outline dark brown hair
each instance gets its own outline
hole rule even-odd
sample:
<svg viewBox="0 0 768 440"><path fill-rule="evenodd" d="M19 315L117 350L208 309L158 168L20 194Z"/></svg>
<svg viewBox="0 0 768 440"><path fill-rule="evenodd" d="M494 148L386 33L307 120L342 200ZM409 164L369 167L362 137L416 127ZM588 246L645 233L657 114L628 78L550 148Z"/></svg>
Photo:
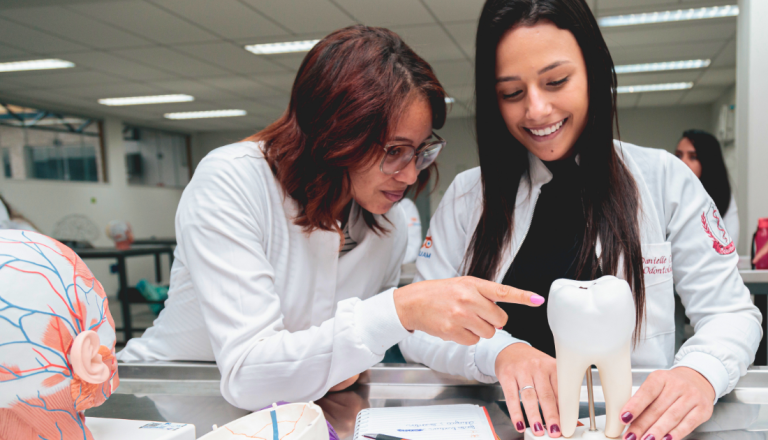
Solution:
<svg viewBox="0 0 768 440"><path fill-rule="evenodd" d="M367 166L383 157L383 148L403 111L415 96L426 98L432 109L432 128L442 128L446 117L445 92L428 63L411 50L397 34L387 29L357 25L334 31L312 48L302 62L293 85L289 107L282 117L247 140L262 141L265 156L282 188L300 205L300 212L294 222L308 232L319 229L341 233L335 217L341 210L344 197L350 186L349 171ZM410 189L419 191L425 187L435 164L421 172L417 181ZM377 233L386 231L370 212L362 211L366 224Z"/></svg>
<svg viewBox="0 0 768 440"><path fill-rule="evenodd" d="M720 144L716 137L709 133L702 130L691 129L685 131L682 136L690 141L696 151L697 158L701 165L701 175L700 180L705 189L715 203L722 216L726 214L730 206L731 196L731 188L727 168L726 168Z"/></svg>
<svg viewBox="0 0 768 440"><path fill-rule="evenodd" d="M579 44L587 67L589 98L588 122L574 148L580 156L579 168L583 185L583 202L586 224L577 272L578 277L591 262L591 278L596 277L598 267L606 274L617 275L622 255L623 271L633 291L636 313L635 343L639 341L645 310L645 298L640 235L638 221L639 195L634 178L619 157L613 143L613 122L618 127L616 108L616 77L611 56L594 17L584 0L486 0L479 22L476 41L476 129L483 188L483 212L470 244L465 260L468 275L494 280L500 269L502 253L510 244L517 191L522 178L530 178L528 151L509 131L500 112L496 95L496 52L499 41L506 31L516 25L532 25L542 20L548 20L560 28L571 32ZM598 237L602 250L598 266L595 248Z"/></svg>

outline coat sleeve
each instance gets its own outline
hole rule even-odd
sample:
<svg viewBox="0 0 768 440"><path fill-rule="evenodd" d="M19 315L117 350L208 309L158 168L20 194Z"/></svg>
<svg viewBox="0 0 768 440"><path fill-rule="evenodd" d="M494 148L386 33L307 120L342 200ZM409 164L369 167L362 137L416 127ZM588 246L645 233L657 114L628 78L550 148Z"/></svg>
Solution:
<svg viewBox="0 0 768 440"><path fill-rule="evenodd" d="M338 302L334 318L300 332L286 330L279 296L274 283L275 272L266 255L268 206L265 184L247 175L247 171L231 166L231 161L210 159L201 164L187 190L177 213L177 228L184 260L188 267L221 377L221 392L227 401L240 408L255 410L279 400L310 401L320 398L333 386L363 371L381 360L386 350L410 334L401 325L394 306L392 289L363 301L353 298ZM245 192L262 192L255 197Z"/></svg>
<svg viewBox="0 0 768 440"><path fill-rule="evenodd" d="M751 303L750 293L744 284L737 269L739 257L732 245L718 243L712 235L717 233L707 224L719 225L717 217L711 214L714 203L696 177L681 161L673 159L671 155L665 155L664 210L667 240L671 243L674 285L695 331L694 336L687 340L676 355L673 367L685 366L696 370L709 380L719 397L731 391L752 362L762 335L760 311Z"/></svg>
<svg viewBox="0 0 768 440"><path fill-rule="evenodd" d="M429 232L416 262L417 273L413 282L462 276L464 272L462 266L466 249L466 245L474 232L474 226L470 224L471 213L482 208L479 198L482 194L479 190L479 168L460 174L452 183L442 199L430 222ZM424 364L435 370L488 383L496 382L495 367L495 359L503 349L516 342L525 342L514 338L509 333L498 329L495 336L490 339L483 339L475 346L464 346L451 341L446 341L419 331L402 341L399 345L404 356L407 360Z"/></svg>

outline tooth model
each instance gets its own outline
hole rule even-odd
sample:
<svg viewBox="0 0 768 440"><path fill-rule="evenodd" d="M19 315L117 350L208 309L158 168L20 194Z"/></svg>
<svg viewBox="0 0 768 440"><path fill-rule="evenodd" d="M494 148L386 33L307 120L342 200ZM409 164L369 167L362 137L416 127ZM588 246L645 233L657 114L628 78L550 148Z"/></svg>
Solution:
<svg viewBox="0 0 768 440"><path fill-rule="evenodd" d="M595 281L556 280L551 287L548 300L548 319L554 338L556 351L560 426L563 437L596 439L620 437L625 427L620 418L620 411L631 396L632 380L630 355L632 335L635 325L635 310L633 297L628 282L612 276L605 276ZM592 397L591 365L595 365L598 370L605 400L606 414L604 432L597 431L594 422L594 403ZM589 410L592 422L589 429L583 427L577 428L582 380L588 371ZM536 438L529 428L525 436L532 439Z"/></svg>

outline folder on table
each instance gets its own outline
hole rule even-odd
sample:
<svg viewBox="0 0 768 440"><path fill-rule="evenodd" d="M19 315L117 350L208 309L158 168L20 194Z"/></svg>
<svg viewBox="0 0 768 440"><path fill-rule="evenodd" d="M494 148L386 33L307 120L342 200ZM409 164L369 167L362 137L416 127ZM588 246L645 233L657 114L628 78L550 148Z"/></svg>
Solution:
<svg viewBox="0 0 768 440"><path fill-rule="evenodd" d="M354 440L367 440L362 436L369 433L382 434L412 440L498 440L486 408L476 405L468 404L435 406L370 408L361 411L357 416Z"/></svg>

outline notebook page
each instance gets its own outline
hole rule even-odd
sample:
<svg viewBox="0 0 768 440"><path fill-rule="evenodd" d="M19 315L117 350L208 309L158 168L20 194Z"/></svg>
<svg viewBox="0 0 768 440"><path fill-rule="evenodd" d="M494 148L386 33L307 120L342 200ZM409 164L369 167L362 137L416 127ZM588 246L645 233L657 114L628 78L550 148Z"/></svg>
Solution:
<svg viewBox="0 0 768 440"><path fill-rule="evenodd" d="M483 409L476 405L454 405L415 407L374 408L362 411L358 418L355 440L367 440L362 436L367 433L376 434L383 434L411 440L494 440L492 433Z"/></svg>

